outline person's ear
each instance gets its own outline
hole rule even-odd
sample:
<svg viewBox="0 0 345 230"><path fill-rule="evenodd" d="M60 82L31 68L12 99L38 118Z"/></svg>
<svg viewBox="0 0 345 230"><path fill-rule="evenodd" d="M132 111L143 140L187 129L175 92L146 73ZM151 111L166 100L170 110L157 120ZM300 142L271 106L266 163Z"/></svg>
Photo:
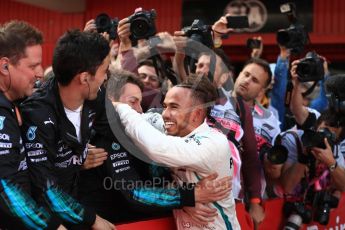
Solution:
<svg viewBox="0 0 345 230"><path fill-rule="evenodd" d="M82 84L88 84L88 79L89 81L88 77L89 79L89 74L87 72L83 72L79 74L79 78L80 84L84 85Z"/></svg>
<svg viewBox="0 0 345 230"><path fill-rule="evenodd" d="M195 122L198 121L203 120L203 119L205 115L205 111L203 107L201 106L203 105L199 105L194 108L192 116L194 117L193 121Z"/></svg>
<svg viewBox="0 0 345 230"><path fill-rule="evenodd" d="M7 74L8 73L9 63L8 59L6 58L1 58L0 61L0 70L3 74Z"/></svg>

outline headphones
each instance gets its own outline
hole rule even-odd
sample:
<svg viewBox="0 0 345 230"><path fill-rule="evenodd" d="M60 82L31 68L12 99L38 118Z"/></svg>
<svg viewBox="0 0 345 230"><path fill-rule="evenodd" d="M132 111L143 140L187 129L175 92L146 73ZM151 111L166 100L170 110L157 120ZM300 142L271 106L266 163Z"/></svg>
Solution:
<svg viewBox="0 0 345 230"><path fill-rule="evenodd" d="M339 99L338 95L335 94L331 92L331 93L326 94L327 100L328 98L329 108L330 108L336 111L335 112L339 113L339 112L345 115L345 99Z"/></svg>

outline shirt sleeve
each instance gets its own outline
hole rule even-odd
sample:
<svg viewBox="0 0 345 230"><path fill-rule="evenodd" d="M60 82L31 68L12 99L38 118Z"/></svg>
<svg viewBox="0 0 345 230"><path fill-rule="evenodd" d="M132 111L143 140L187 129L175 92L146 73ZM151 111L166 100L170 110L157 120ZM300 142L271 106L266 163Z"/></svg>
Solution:
<svg viewBox="0 0 345 230"><path fill-rule="evenodd" d="M324 85L324 84L326 80L329 76L327 74L324 79L319 82L320 84L320 91L318 97L312 100L310 104L310 107L318 111L319 112L323 112L326 108L327 110L328 102L326 95L326 91Z"/></svg>
<svg viewBox="0 0 345 230"><path fill-rule="evenodd" d="M23 143L22 142L20 128L13 114L6 110L1 110L1 123L0 128L1 132L0 137L0 180L0 222L5 221L12 228L43 229L56 226L51 221L52 219L49 213L43 208L38 206L34 200L29 196L30 180L27 170L27 165Z"/></svg>
<svg viewBox="0 0 345 230"><path fill-rule="evenodd" d="M8 111L2 109L0 118L1 120L0 128L1 132L0 137L0 179L5 179L10 180L21 187L25 190L28 190L30 183L29 178L27 172L27 167L24 148L22 142L20 129L14 116Z"/></svg>
<svg viewBox="0 0 345 230"><path fill-rule="evenodd" d="M136 145L151 159L156 162L164 164L169 167L186 167L198 171L206 173L211 171L213 165L207 164L213 160L209 159L210 156L215 157L215 146L220 145L206 136L196 135L187 139L175 136L165 135L153 127L139 114L133 110L127 105L117 105L116 108L126 132Z"/></svg>
<svg viewBox="0 0 345 230"><path fill-rule="evenodd" d="M281 129L284 124L285 114L285 97L288 80L288 77L289 59L282 59L279 55L278 57L274 73L274 82L273 87L271 93L271 105L278 111L280 124L281 124Z"/></svg>
<svg viewBox="0 0 345 230"><path fill-rule="evenodd" d="M0 179L0 214L2 219L0 222L3 222L6 217L6 225L10 225L8 227L15 229L53 229L58 227L58 222L54 221L49 212L48 212L43 208L38 206L34 200L24 191L21 188L7 180L3 179Z"/></svg>

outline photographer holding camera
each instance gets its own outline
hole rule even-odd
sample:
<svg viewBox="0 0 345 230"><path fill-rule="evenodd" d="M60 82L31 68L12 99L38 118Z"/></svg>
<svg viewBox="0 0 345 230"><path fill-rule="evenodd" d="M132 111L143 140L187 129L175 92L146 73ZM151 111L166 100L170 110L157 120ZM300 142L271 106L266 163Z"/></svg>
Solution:
<svg viewBox="0 0 345 230"><path fill-rule="evenodd" d="M303 65L298 65L307 59L293 61L291 70L292 82L294 86L292 94L291 109L295 117L298 127L302 129L297 131L294 135L286 135L282 142L284 146L288 149L288 159L284 165L281 178L282 185L285 195L291 195L294 200L299 199L299 202L312 204L314 207L314 220L322 224L327 224L329 216L329 209L336 207L337 203L335 199L331 194L336 190L341 191L345 191L345 167L343 155L339 152L339 144L344 138L345 119L344 118L344 110L339 110L341 103L345 98L341 93L341 88L344 84L344 77L340 76L330 77L326 82L326 88L336 99L333 107L330 99L330 106L317 120L317 114L303 105L303 101L301 81L312 78L317 78L317 75L301 75ZM315 70L323 68L322 63L315 60L308 69L315 74ZM287 222L293 222L298 225L302 223L301 219L294 216ZM302 216L303 223L310 221L311 217ZM309 192L313 196L305 201L303 198ZM301 215L295 206L293 213ZM324 74L320 72L319 76ZM312 58L319 58L315 56Z"/></svg>
<svg viewBox="0 0 345 230"><path fill-rule="evenodd" d="M303 104L300 77L298 73L298 65L302 60L297 60L292 63L291 73L292 81L294 86L292 94L291 109L295 117L297 125L304 130L308 130L317 124L316 128L318 129L326 127L336 134L335 144L336 157L340 159L343 158L342 153L337 153L339 149L338 144L344 140L345 124L344 114L345 111L337 109L341 103L345 98L342 92L344 84L345 77L341 75L330 77L326 82L326 88L330 93L330 95L334 95L337 99L337 104L333 106L331 102L327 111L323 112L321 116L318 120L316 119L317 115L306 107ZM326 148L313 148L311 152L315 157L318 160L325 164L330 170L333 181L336 186L339 190L344 191L345 173L344 166L340 167L336 164L336 160L333 155L333 153L328 140L324 140ZM322 68L322 63L319 63L320 68Z"/></svg>

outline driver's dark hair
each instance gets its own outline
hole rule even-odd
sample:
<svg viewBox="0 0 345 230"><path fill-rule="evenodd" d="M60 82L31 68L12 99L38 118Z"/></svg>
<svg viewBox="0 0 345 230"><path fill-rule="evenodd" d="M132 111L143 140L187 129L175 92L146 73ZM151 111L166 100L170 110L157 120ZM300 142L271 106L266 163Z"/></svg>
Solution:
<svg viewBox="0 0 345 230"><path fill-rule="evenodd" d="M102 65L103 61L109 54L110 49L108 41L101 35L97 33L83 32L76 30L68 31L60 38L54 51L52 68L53 66L53 71L57 80L61 85L65 86L69 84L77 74L84 72L88 72L93 76L96 72L100 65Z"/></svg>
<svg viewBox="0 0 345 230"><path fill-rule="evenodd" d="M193 99L206 106L205 108L207 112L208 112L211 107L212 106L213 106L217 98L217 90L207 77L201 76L199 76L195 74L190 74L183 82L175 86L175 87L179 87L188 88L192 90L192 95Z"/></svg>

